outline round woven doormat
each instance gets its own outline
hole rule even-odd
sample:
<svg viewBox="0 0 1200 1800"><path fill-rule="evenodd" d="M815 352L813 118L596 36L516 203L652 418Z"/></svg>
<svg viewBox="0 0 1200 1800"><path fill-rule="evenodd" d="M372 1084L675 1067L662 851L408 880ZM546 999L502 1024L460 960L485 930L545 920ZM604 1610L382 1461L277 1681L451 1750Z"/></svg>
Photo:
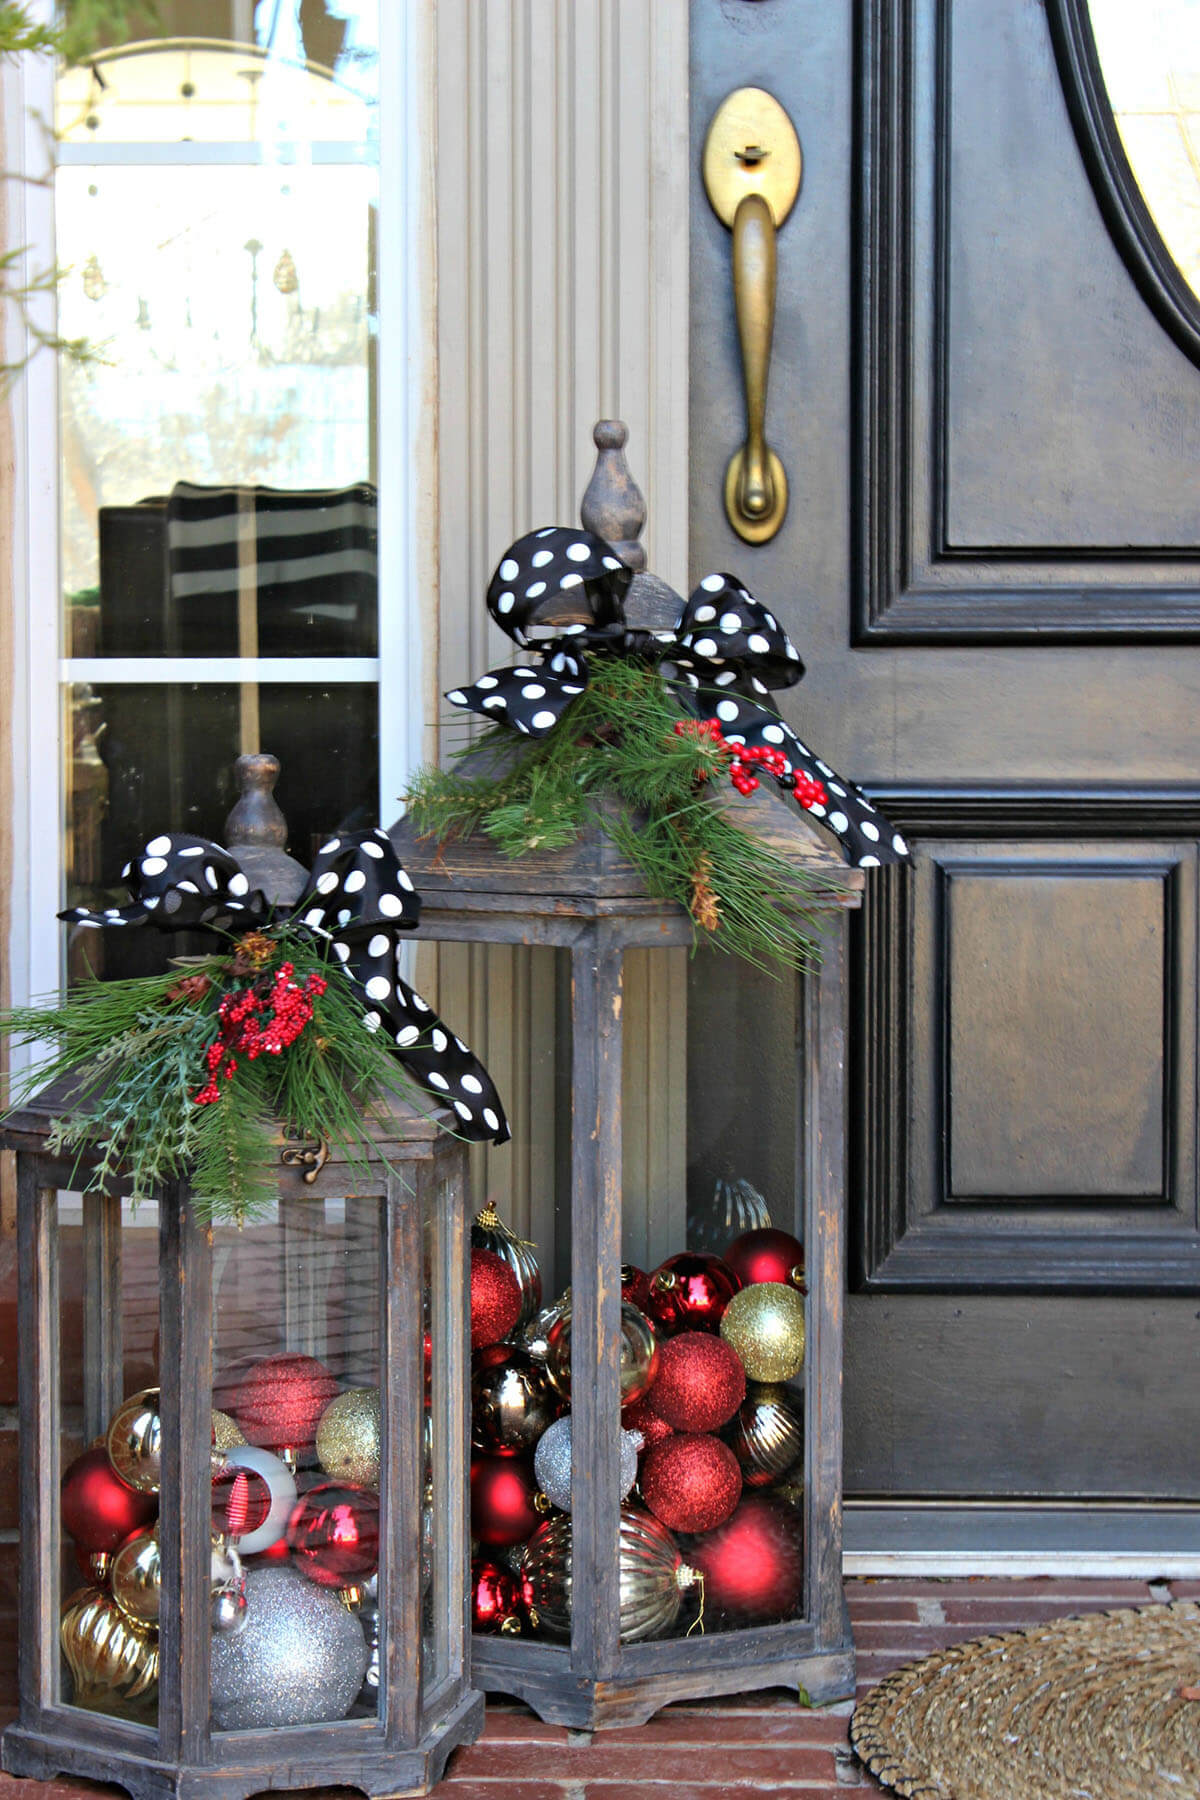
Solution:
<svg viewBox="0 0 1200 1800"><path fill-rule="evenodd" d="M860 1757L883 1784L909 1800L1188 1800L1200 1794L1200 1698L1184 1698L1181 1689L1200 1691L1200 1604L1178 1602L1059 1620L1033 1629L958 1644L893 1673L865 1697L854 1714L849 1735Z"/></svg>

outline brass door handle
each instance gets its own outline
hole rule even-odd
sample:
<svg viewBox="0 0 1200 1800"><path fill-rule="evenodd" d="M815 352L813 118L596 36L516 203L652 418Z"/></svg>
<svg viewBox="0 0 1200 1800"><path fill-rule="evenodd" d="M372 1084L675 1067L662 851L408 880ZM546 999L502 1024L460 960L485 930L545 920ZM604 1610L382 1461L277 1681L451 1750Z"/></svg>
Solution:
<svg viewBox="0 0 1200 1800"><path fill-rule="evenodd" d="M777 534L786 513L788 495L786 475L780 460L765 439L765 415L776 298L776 232L788 215L799 190L802 166L800 145L790 119L773 96L758 88L743 88L729 95L715 114L706 139L703 168L707 193L717 215L732 229L734 302L745 385L746 439L728 463L724 487L726 511L734 530L749 543L763 543Z"/></svg>

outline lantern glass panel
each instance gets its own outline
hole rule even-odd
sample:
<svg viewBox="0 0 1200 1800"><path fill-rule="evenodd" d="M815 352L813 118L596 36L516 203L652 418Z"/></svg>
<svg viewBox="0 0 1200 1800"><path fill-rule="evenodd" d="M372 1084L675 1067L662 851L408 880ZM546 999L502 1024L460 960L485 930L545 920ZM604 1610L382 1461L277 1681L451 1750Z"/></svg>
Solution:
<svg viewBox="0 0 1200 1800"><path fill-rule="evenodd" d="M214 1586L212 1725L218 1731L334 1722L374 1715L378 1705L378 1621L376 1597L380 1550L380 1206L377 1198L285 1198L241 1230L224 1226L213 1233L213 1401L225 1464L213 1482ZM221 1556L224 1544L238 1552L245 1588ZM245 1442L223 1443L233 1432Z"/></svg>
<svg viewBox="0 0 1200 1800"><path fill-rule="evenodd" d="M724 955L634 946L621 956L619 1193L622 1296L620 1397L622 1430L640 1432L642 1444L623 1436L620 1643L624 1646L784 1623L805 1618L805 1235L808 1185L802 1159L802 999L799 979L765 973ZM524 1334L549 1390L540 1432L524 1442L520 1407L500 1408L489 1363L521 1364L520 1331L506 1344L474 1351L476 1629L497 1629L479 1607L493 1595L478 1585L481 1563L524 1565L525 1635L566 1646L572 1623L572 1548L580 1480L597 1481L576 1456L580 1376L596 1387L595 1357L580 1340L572 1283L571 1116L590 1049L573 1039L571 953L532 948L530 985L545 996L537 1054L529 1054L530 1100L514 1111L513 1193L497 1210L538 1257L544 1313ZM757 1266L726 1264L724 1253L750 1230L775 1232ZM782 1277L738 1305L748 1321L739 1338L721 1334L725 1304L766 1274ZM533 1462L533 1524L503 1483L497 1451L526 1478ZM673 1370L669 1436L657 1416L658 1381ZM614 1173L602 1160L600 1185Z"/></svg>
<svg viewBox="0 0 1200 1800"><path fill-rule="evenodd" d="M158 1487L161 1440L157 1429L158 1291L159 1208L151 1201L135 1207L114 1197L60 1191L52 1212L50 1262L57 1262L59 1306L58 1409L60 1554L51 1616L59 1619L58 1697L62 1703L152 1728L157 1720Z"/></svg>

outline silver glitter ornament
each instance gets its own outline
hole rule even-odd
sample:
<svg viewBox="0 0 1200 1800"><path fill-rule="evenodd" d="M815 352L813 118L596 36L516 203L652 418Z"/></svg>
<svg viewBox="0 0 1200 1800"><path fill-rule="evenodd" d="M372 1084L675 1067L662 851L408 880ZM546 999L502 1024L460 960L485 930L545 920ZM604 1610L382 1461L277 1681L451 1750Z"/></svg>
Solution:
<svg viewBox="0 0 1200 1800"><path fill-rule="evenodd" d="M564 1512L571 1512L572 1430L571 1416L567 1415L549 1426L538 1441L534 1457L534 1471L540 1487L552 1504ZM641 1433L622 1429L620 1433L620 1493L623 1501L632 1488L638 1473L638 1454L644 1442Z"/></svg>
<svg viewBox="0 0 1200 1800"><path fill-rule="evenodd" d="M211 1695L213 1726L221 1730L257 1729L340 1720L347 1715L361 1688L371 1656L359 1621L333 1593L317 1586L289 1567L268 1566L247 1571L245 1581L246 1625L233 1636L215 1632L211 1641Z"/></svg>

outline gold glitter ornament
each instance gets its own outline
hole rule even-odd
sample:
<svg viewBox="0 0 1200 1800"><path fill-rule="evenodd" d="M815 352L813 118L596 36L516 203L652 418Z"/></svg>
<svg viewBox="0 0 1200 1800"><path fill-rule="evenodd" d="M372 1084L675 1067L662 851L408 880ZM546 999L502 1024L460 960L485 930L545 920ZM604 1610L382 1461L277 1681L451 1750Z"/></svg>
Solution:
<svg viewBox="0 0 1200 1800"><path fill-rule="evenodd" d="M316 1432L316 1453L322 1468L334 1479L376 1489L379 1482L381 1435L380 1396L375 1386L347 1389L330 1402L321 1415Z"/></svg>
<svg viewBox="0 0 1200 1800"><path fill-rule="evenodd" d="M214 1409L212 1413L212 1446L215 1450L224 1451L245 1445L246 1439L237 1424L227 1413Z"/></svg>
<svg viewBox="0 0 1200 1800"><path fill-rule="evenodd" d="M766 1383L782 1383L795 1375L803 1364L805 1345L805 1300L794 1288L782 1283L763 1281L742 1289L732 1297L720 1322L720 1334L741 1359L749 1380Z"/></svg>
<svg viewBox="0 0 1200 1800"><path fill-rule="evenodd" d="M156 1699L158 1682L158 1633L130 1619L107 1593L90 1586L71 1595L64 1605L60 1627L60 1644L72 1680L72 1703L78 1707L105 1712L130 1713L143 1717Z"/></svg>
<svg viewBox="0 0 1200 1800"><path fill-rule="evenodd" d="M791 1470L804 1453L803 1413L796 1400L782 1384L750 1383L746 1398L730 1423L725 1434L741 1466L744 1485L750 1488L766 1486Z"/></svg>
<svg viewBox="0 0 1200 1800"><path fill-rule="evenodd" d="M626 1643L659 1637L671 1629L678 1617L684 1593L697 1582L697 1574L684 1560L674 1537L658 1520L638 1506L626 1505L621 1508L619 1531L619 1639ZM532 1626L552 1637L569 1639L571 1628L572 1558L572 1522L569 1516L557 1514L545 1521L525 1544L521 1566L522 1590Z"/></svg>

